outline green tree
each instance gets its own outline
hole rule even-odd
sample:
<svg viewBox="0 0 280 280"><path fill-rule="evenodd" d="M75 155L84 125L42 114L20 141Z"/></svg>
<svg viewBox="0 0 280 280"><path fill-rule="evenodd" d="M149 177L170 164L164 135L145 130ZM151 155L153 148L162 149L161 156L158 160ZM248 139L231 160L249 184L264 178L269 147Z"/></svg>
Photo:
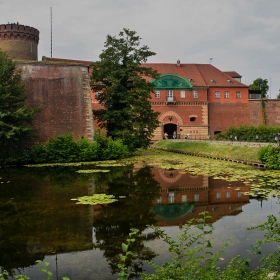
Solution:
<svg viewBox="0 0 280 280"><path fill-rule="evenodd" d="M27 97L25 94L26 89L21 80L21 72L17 68L15 63L12 59L8 57L7 53L0 51L0 158L4 158L10 155L10 153L18 150L22 145L24 140L30 139L33 132L31 125L36 109L29 108L25 103Z"/></svg>
<svg viewBox="0 0 280 280"><path fill-rule="evenodd" d="M268 80L266 79L258 78L254 80L252 84L249 85L249 89L252 90L261 90L261 98L266 98L267 96L267 94L269 89Z"/></svg>
<svg viewBox="0 0 280 280"><path fill-rule="evenodd" d="M108 35L105 44L105 48L99 56L100 61L95 62L92 66L91 86L96 95L99 102L102 106L102 109L94 110L93 112L101 127L106 129L107 135L115 139L122 139L124 144L128 146L131 151L139 147L148 147L154 131L158 125L157 117L159 113L153 111L149 100L153 91L153 84L148 82L147 79L158 78L159 76L157 72L151 68L145 67L142 63L146 62L148 57L155 55L147 46L140 46L140 37L136 35L136 31L131 31L127 29L123 29L119 34L118 38Z"/></svg>

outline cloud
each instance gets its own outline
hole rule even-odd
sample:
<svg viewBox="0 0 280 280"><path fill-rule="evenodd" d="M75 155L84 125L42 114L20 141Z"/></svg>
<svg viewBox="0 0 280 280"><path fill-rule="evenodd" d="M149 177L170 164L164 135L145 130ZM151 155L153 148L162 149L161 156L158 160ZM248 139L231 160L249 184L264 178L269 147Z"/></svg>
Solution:
<svg viewBox="0 0 280 280"><path fill-rule="evenodd" d="M157 55L151 58L150 62L176 62L178 58L183 63L208 63L209 59L213 56L213 65L222 70L235 70L243 76L243 82L250 84L256 77L271 78L273 91L272 96L277 96L280 85L279 54L280 20L279 16L280 6L280 0L256 0L252 1L236 0L172 0L97 0L93 1L87 0L47 0L43 1L27 0L20 1L16 0L0 1L0 11L6 11L1 14L2 23L17 22L37 28L40 32L39 57L43 55L50 56L50 22L50 7L52 7L53 19L53 57L89 60L97 60L104 46L107 34L115 36L124 28L135 30L142 39L142 43L149 46Z"/></svg>

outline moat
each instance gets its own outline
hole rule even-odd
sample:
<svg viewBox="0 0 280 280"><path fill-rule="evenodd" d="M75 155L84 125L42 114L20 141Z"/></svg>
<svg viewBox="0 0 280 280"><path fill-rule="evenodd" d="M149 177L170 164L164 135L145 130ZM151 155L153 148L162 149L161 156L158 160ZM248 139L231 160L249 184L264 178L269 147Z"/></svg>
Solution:
<svg viewBox="0 0 280 280"><path fill-rule="evenodd" d="M49 270L54 274L53 279L60 279L64 276L74 279L117 279L118 255L122 252L121 243L125 241L131 229L138 228L140 233L131 249L138 255L134 265L136 270L152 271L149 266L143 263L144 259L153 260L162 264L170 258L166 247L147 225L158 225L174 238L178 235L183 224L191 218L198 218L200 212L207 211L213 218L214 227L213 244L216 251L230 237L230 247L226 249L220 264L222 266L237 254L246 255L246 251L257 240L262 238L262 233L253 231L248 232L245 228L264 222L269 214L273 214L278 218L279 208L277 195L262 198L248 194L252 185L241 180L211 176L202 174L193 168L201 163L207 165L214 160L197 159L188 170L176 167L181 163L171 161L167 163L177 168L153 166L142 159L133 165L131 162L94 165L43 167L37 168L31 167L0 169L0 268L16 274L21 273L33 279L41 279L42 275L35 261L42 260L50 262ZM106 205L76 205L72 198L93 194L102 193L111 194L117 197L124 196L114 203ZM264 172L228 163L237 173L253 173L260 178L268 178ZM95 169L106 172L86 173L75 172L82 169L87 170ZM192 157L186 156L187 161L192 162ZM268 246L265 250L273 249Z"/></svg>

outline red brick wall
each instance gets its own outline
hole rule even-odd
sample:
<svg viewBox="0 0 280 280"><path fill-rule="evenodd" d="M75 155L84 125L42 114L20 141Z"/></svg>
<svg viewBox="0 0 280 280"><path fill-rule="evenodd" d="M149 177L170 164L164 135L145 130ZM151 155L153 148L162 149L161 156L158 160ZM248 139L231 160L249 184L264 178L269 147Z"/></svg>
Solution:
<svg viewBox="0 0 280 280"><path fill-rule="evenodd" d="M250 111L248 103L220 103L217 102L213 103L209 103L209 117L210 133L212 137L215 131L220 131L224 132L231 126L239 126L243 124L250 125Z"/></svg>
<svg viewBox="0 0 280 280"><path fill-rule="evenodd" d="M251 125L258 126L263 124L262 107L261 100L251 100L249 101L250 115L250 121Z"/></svg>
<svg viewBox="0 0 280 280"><path fill-rule="evenodd" d="M280 126L280 100L276 99L277 100L268 100L265 102L265 106L267 119L267 125L278 126Z"/></svg>
<svg viewBox="0 0 280 280"><path fill-rule="evenodd" d="M35 140L41 142L47 141L50 137L55 137L67 133L72 133L75 139L82 136L92 140L93 134L93 124L92 111L89 82L88 67L77 65L72 65L33 63L26 63L20 62L16 65L22 70L22 78L29 94L28 101L30 105L35 107L39 106L42 110L36 116L34 124L36 129L38 129L38 138Z"/></svg>

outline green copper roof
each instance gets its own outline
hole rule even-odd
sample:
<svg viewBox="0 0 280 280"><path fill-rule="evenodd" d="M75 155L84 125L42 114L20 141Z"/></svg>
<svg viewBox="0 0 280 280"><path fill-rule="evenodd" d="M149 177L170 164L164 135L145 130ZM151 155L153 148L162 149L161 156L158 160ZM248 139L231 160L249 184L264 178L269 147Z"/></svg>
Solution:
<svg viewBox="0 0 280 280"><path fill-rule="evenodd" d="M178 219L185 216L189 213L193 211L194 205L193 203L187 203L185 204L161 204L154 206L153 205L152 211L155 215L163 219L168 220L173 220Z"/></svg>
<svg viewBox="0 0 280 280"><path fill-rule="evenodd" d="M152 79L150 82L154 84L154 89L158 90L165 89L175 89L188 90L192 90L193 87L189 80L188 80L181 76L176 74L172 74L171 73L167 74L162 74L159 79Z"/></svg>

